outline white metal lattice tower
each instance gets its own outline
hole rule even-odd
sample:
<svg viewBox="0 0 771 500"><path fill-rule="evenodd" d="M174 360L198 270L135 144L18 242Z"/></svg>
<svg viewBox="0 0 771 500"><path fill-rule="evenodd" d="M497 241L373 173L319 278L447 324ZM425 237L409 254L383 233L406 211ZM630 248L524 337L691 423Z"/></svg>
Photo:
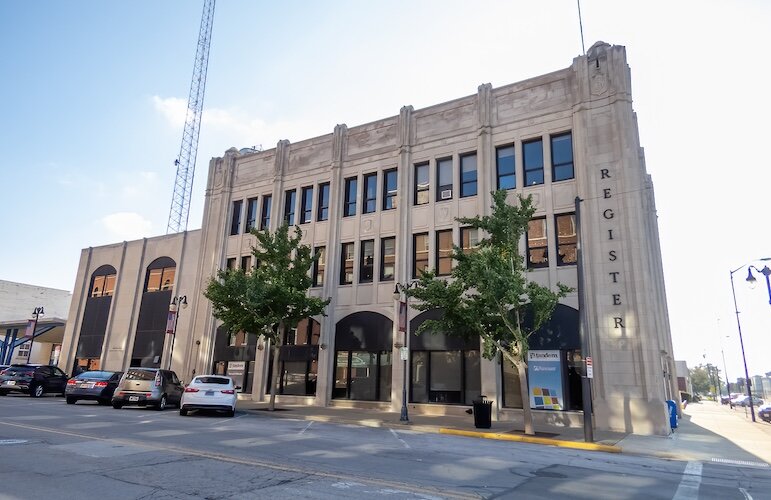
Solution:
<svg viewBox="0 0 771 500"><path fill-rule="evenodd" d="M214 9L216 0L204 0L203 10L191 84L180 151L175 163L177 170L172 200L167 227L167 234L174 233L187 230L191 195L194 177L201 118L202 114L213 20Z"/></svg>

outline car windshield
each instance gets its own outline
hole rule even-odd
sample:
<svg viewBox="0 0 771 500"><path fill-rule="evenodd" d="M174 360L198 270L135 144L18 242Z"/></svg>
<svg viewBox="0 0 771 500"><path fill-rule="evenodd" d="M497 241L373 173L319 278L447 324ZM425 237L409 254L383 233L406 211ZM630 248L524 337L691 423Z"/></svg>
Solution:
<svg viewBox="0 0 771 500"><path fill-rule="evenodd" d="M112 378L113 372L101 371L90 371L88 372L84 372L80 374L75 378L79 379L105 380Z"/></svg>
<svg viewBox="0 0 771 500"><path fill-rule="evenodd" d="M4 375L23 376L30 377L34 375L34 368L24 367L8 367L3 373Z"/></svg>
<svg viewBox="0 0 771 500"><path fill-rule="evenodd" d="M209 376L203 377L197 377L192 383L212 384L219 384L226 385L230 383L230 379L228 378Z"/></svg>
<svg viewBox="0 0 771 500"><path fill-rule="evenodd" d="M124 377L128 380L154 380L156 376L156 371L144 370L129 370Z"/></svg>

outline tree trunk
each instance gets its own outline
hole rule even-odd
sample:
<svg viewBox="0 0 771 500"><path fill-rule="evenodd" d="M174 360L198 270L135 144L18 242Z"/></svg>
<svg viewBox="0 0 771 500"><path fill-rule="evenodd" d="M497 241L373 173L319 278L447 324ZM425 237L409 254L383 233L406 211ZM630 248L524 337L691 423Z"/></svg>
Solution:
<svg viewBox="0 0 771 500"><path fill-rule="evenodd" d="M284 336L284 322L280 321L278 329L278 340L273 347L273 360L271 386L268 411L275 411L275 399L279 384L279 365L280 347L283 342Z"/></svg>
<svg viewBox="0 0 771 500"><path fill-rule="evenodd" d="M520 383L521 399L522 397L523 409L524 431L526 435L534 435L532 412L530 405L527 376L527 364L521 361L516 361L515 365L518 371Z"/></svg>

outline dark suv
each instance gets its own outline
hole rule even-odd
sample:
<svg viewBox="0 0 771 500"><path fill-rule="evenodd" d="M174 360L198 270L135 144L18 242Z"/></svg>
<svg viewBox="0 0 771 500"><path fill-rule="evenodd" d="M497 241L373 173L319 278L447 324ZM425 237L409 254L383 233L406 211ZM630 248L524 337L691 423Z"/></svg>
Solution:
<svg viewBox="0 0 771 500"><path fill-rule="evenodd" d="M140 368L134 367L127 370L123 375L115 391L111 401L113 408L118 409L124 406L136 405L141 406L152 406L161 411L169 404L179 406L184 388L174 371L151 368Z"/></svg>
<svg viewBox="0 0 771 500"><path fill-rule="evenodd" d="M33 397L41 397L45 393L56 393L64 395L68 378L67 374L55 366L49 365L25 364L16 364L10 366L4 370L0 376L0 396L4 396L10 392L20 392L27 393Z"/></svg>

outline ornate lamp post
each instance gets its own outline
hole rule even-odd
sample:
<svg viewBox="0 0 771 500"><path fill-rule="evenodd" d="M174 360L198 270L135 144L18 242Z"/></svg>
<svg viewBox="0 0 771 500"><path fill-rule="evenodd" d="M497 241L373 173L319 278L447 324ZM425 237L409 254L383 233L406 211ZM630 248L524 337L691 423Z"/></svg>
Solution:
<svg viewBox="0 0 771 500"><path fill-rule="evenodd" d="M27 363L32 363L32 349L34 344L34 340L35 332L37 326L39 315L44 314L44 310L43 305L39 307L35 307L32 314L35 318L31 321L31 325L28 326L28 331L27 335L30 336L30 340L29 353Z"/></svg>
<svg viewBox="0 0 771 500"><path fill-rule="evenodd" d="M409 423L407 400L407 389L408 367L409 350L408 343L409 334L408 303L409 297L406 292L410 289L417 286L417 281L406 283L396 283L393 295L394 300L398 302L399 306L399 327L404 333L404 342L402 346L401 356L403 360L403 375L402 404L400 422ZM401 299L404 293L404 300Z"/></svg>
<svg viewBox="0 0 771 500"><path fill-rule="evenodd" d="M186 295L173 297L171 304L169 306L169 316L168 316L166 333L172 335L170 352L169 355L168 369L171 369L175 338L180 308L185 309L188 304Z"/></svg>
<svg viewBox="0 0 771 500"><path fill-rule="evenodd" d="M769 302L771 305L771 284L769 284L769 275L771 275L771 271L766 265L762 270L758 270L753 264L747 263L734 270L730 271L730 277L734 304L740 343L743 361L745 376L747 394L749 398L749 403L752 421L756 422L752 395L751 382L748 371L739 315L734 286L733 274L745 267L748 267L748 275L746 280L752 287L756 283L756 279L752 273L752 268L765 276L769 295ZM757 260L764 261L769 261L771 258L763 258Z"/></svg>

